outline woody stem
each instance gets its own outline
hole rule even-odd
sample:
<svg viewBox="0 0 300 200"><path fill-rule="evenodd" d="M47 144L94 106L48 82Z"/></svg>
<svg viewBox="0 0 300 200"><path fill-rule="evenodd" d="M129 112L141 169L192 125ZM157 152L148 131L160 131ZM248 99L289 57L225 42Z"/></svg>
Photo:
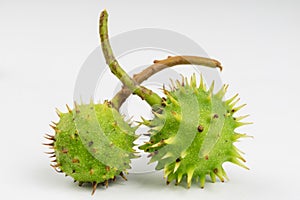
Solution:
<svg viewBox="0 0 300 200"><path fill-rule="evenodd" d="M139 73L134 75L133 77L134 81L138 84L140 84L156 73L164 69L178 65L182 65L186 64L193 65L201 65L212 68L219 68L222 72L222 68L221 63L216 60L208 58L201 57L195 56L169 56L169 57L163 60L155 60L153 64ZM131 92L127 87L124 87L115 95L111 101L115 108L119 109L126 99L130 96Z"/></svg>

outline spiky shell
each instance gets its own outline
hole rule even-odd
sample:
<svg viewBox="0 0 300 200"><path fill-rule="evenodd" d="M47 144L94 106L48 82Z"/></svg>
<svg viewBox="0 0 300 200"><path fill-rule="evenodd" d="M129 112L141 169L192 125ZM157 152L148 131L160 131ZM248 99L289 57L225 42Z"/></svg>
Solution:
<svg viewBox="0 0 300 200"><path fill-rule="evenodd" d="M130 126L123 118L118 111L111 107L110 103L106 101L102 104L93 104L79 105L75 104L75 109L71 110L67 105L68 113L57 112L60 118L59 122L51 125L55 132L55 136L46 135L46 138L54 142L48 144L54 151L52 157L55 163L51 165L57 172L63 172L67 175L73 177L75 181L79 181L80 185L84 183L93 183L93 193L98 183L103 183L107 186L109 180L115 180L116 176L120 175L124 178L123 172L130 168L130 159L135 157L133 147L133 143L137 138L134 133L136 129Z"/></svg>
<svg viewBox="0 0 300 200"><path fill-rule="evenodd" d="M207 90L202 78L198 88L195 75L193 75L189 84L186 78L181 82L176 81L171 91L163 90L166 96L160 108L154 112L155 118L151 121L143 119L142 123L150 128L150 141L139 148L150 153L151 158L150 162L158 161L156 168L157 170L164 169L164 175L167 180L167 184L174 180L178 184L186 177L188 189L190 187L193 179L200 182L201 189L203 188L206 180L206 175L210 175L212 182L216 182L216 175L223 183L227 176L222 166L224 162L231 162L248 169L240 161L246 162L233 143L242 137L247 135L238 133L234 130L238 127L247 124L239 121L245 117L234 117L235 113L245 105L235 107L237 95L226 101L222 101L227 89L225 84L217 94L213 93L213 85Z"/></svg>

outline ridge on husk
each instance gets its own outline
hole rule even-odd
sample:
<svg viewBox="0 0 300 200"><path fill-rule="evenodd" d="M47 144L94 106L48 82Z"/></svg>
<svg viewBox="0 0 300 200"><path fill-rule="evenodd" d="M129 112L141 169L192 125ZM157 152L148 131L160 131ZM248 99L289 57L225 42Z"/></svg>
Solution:
<svg viewBox="0 0 300 200"><path fill-rule="evenodd" d="M212 182L215 182L217 177L223 182L228 178L222 166L224 162L230 162L238 165L246 169L248 169L242 162L246 161L241 155L241 151L236 148L233 143L244 137L249 137L245 134L237 133L235 129L249 123L241 122L246 116L236 117L235 113L246 105L236 106L239 100L236 95L230 99L224 101L223 99L229 85L225 85L215 94L213 93L214 87L214 83L207 89L201 76L200 86L197 86L195 73L191 78L189 83L186 77L181 81L172 82L173 86L170 92L163 88L166 98L163 98L162 106L158 110L154 111L154 120L148 120L144 119L141 123L149 127L150 140L138 148L150 153L151 158L150 162L158 161L156 168L157 170L164 169L164 176L167 180L167 184L175 180L177 185L185 178L189 189L193 180L200 182L200 187L203 188L208 174L211 178Z"/></svg>
<svg viewBox="0 0 300 200"><path fill-rule="evenodd" d="M45 138L51 140L51 143L45 145L49 146L54 151L47 153L52 155L49 157L54 159L52 166L56 171L65 173L66 175L74 178L74 182L78 181L80 186L84 183L91 183L93 186L93 194L98 184L101 183L107 187L110 180L115 180L118 175L126 179L123 173L130 168L130 159L137 157L133 148L133 142L138 138L135 134L136 127L131 127L124 119L115 108L111 106L110 102L106 101L102 104L96 104L92 103L79 105L75 103L75 108L72 110L67 106L69 112L63 113L57 110L57 113L60 119L58 123L54 123L50 125L55 131L55 135L46 134Z"/></svg>

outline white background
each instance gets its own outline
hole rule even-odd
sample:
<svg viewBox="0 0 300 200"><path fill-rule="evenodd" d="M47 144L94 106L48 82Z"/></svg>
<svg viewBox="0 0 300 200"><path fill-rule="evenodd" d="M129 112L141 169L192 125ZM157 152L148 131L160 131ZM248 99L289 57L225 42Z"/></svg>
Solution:
<svg viewBox="0 0 300 200"><path fill-rule="evenodd" d="M299 127L299 89L300 3L296 1L174 1L112 1L73 1L42 1L10 1L0 0L0 80L1 102L0 106L1 144L0 193L1 199L17 199L21 198L32 199L114 199L118 198L127 199L137 198L146 199L184 199L299 199L300 194ZM165 185L160 172L141 175L130 174L128 183L120 180L107 189L99 188L94 196L90 196L91 188L85 187L81 188L72 183L71 179L55 173L49 166L49 160L43 152L47 150L42 145L44 133L53 132L48 126L49 121L58 119L54 111L55 106L64 110L64 103L72 104L74 84L81 65L92 50L98 46L98 18L100 11L105 8L110 12L110 36L134 29L149 27L170 29L188 36L202 46L211 57L216 58L222 62L224 70L221 74L223 82L230 84L229 94L239 93L243 102L249 104L243 112L251 114L250 120L256 123L242 129L256 138L242 141L238 146L246 153L247 165L252 169L248 171L232 165L225 165L230 181L226 183L208 183L203 191L195 185L188 190L183 186Z"/></svg>

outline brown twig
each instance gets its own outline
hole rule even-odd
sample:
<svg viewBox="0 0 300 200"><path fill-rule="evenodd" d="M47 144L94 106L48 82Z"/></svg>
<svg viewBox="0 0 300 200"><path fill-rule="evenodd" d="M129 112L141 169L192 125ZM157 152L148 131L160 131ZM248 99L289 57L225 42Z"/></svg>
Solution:
<svg viewBox="0 0 300 200"><path fill-rule="evenodd" d="M216 60L208 58L201 57L195 56L170 56L166 59L162 60L155 60L153 65L150 66L139 73L134 75L133 78L136 84L140 84L156 73L162 70L173 66L180 65L188 64L195 65L201 65L213 68L219 68L222 72L222 68L221 63ZM129 96L132 92L128 88L123 86L123 87L114 97L111 101L113 105L116 109L119 109L124 102Z"/></svg>

